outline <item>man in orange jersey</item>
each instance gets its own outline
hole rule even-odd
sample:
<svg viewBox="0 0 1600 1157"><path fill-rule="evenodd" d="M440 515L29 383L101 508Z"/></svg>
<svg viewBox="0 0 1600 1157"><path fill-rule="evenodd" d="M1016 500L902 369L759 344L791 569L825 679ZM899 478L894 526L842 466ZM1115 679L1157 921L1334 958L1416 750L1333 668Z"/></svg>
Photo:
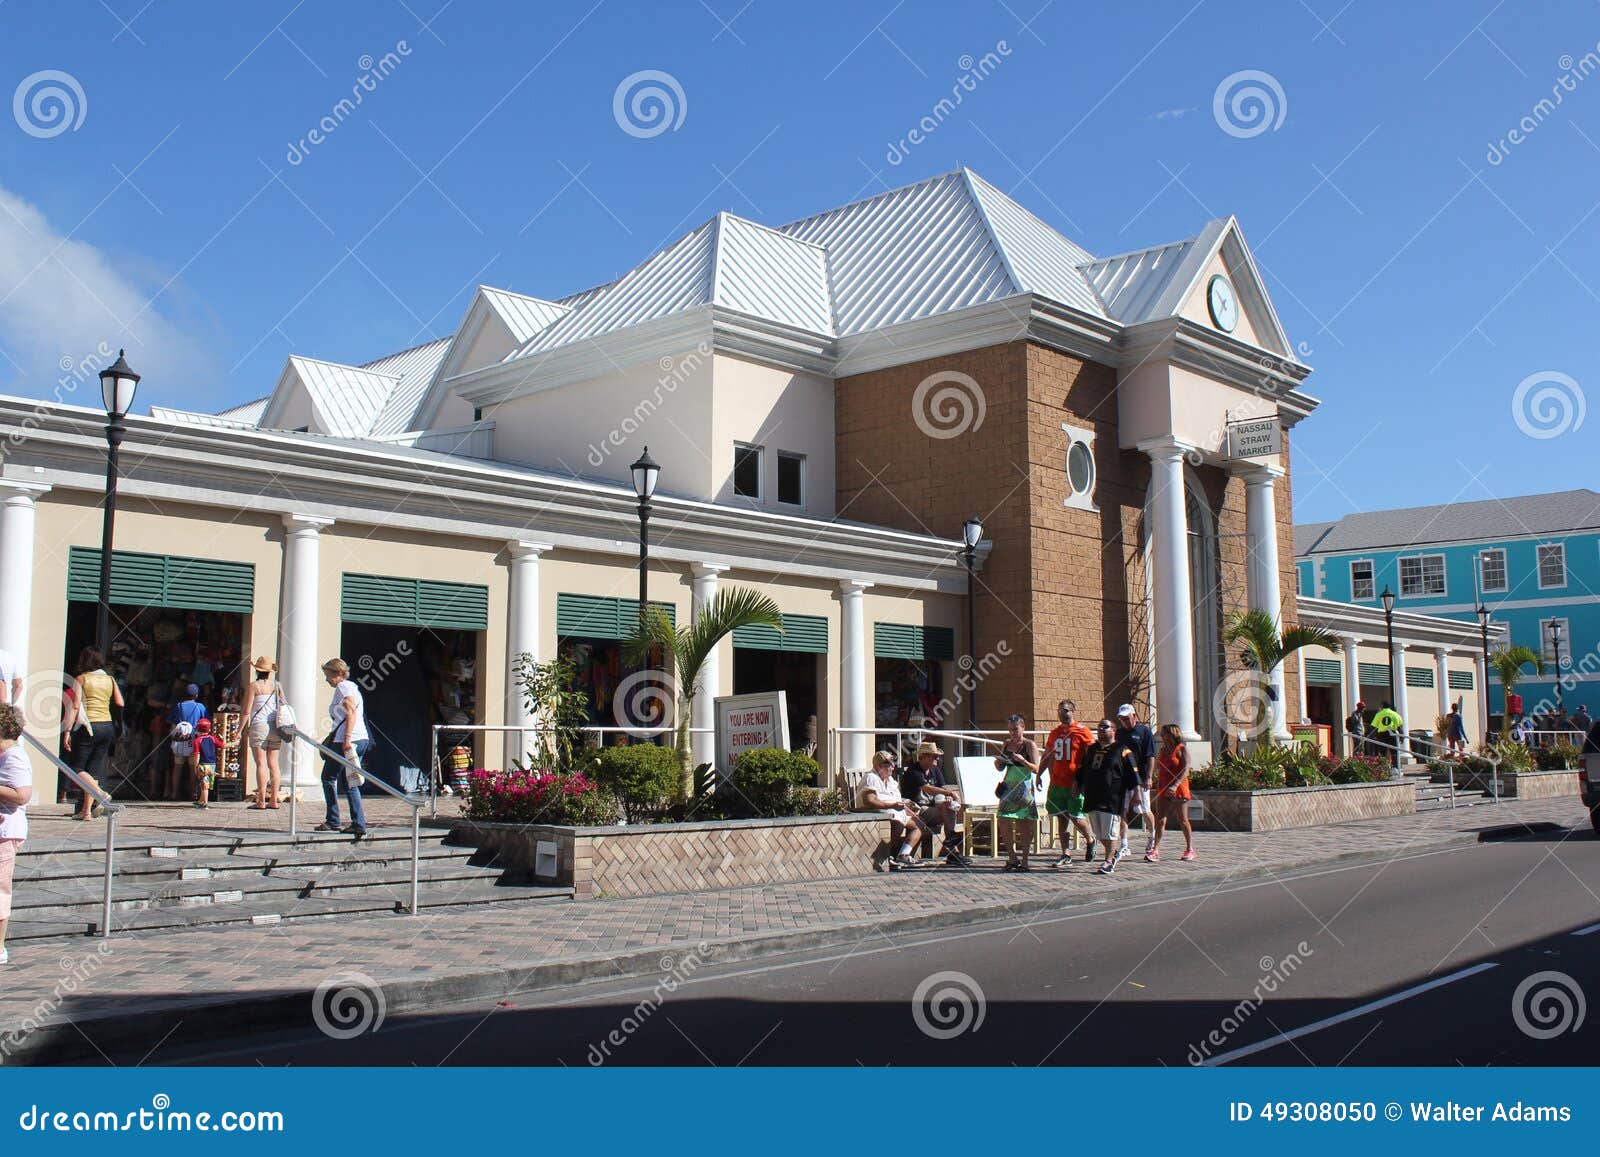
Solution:
<svg viewBox="0 0 1600 1157"><path fill-rule="evenodd" d="M1074 701L1065 699L1058 704L1059 724L1052 730L1046 742L1042 761L1050 776L1047 797L1047 812L1058 819L1062 854L1054 866L1060 868L1070 867L1069 825L1075 826L1085 839L1090 859L1093 854L1093 838L1085 816L1083 798L1076 786L1076 777L1084 752L1096 741L1093 732L1086 726L1076 721Z"/></svg>

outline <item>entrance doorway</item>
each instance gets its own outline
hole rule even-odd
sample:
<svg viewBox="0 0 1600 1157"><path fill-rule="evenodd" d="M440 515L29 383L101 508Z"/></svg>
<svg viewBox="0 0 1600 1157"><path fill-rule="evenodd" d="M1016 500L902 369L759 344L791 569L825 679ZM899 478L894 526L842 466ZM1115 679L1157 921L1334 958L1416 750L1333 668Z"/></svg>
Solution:
<svg viewBox="0 0 1600 1157"><path fill-rule="evenodd" d="M733 691L735 695L782 690L786 695L790 748L801 749L808 745L808 723L815 720L819 713L819 657L816 653L745 648L734 646Z"/></svg>

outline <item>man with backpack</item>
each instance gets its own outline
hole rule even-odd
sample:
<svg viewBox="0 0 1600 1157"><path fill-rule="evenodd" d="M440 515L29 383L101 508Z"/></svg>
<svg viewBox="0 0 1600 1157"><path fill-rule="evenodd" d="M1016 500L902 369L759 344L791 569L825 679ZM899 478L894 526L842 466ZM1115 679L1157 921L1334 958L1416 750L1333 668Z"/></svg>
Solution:
<svg viewBox="0 0 1600 1157"><path fill-rule="evenodd" d="M191 683L186 688L185 698L172 706L168 714L169 731L167 736L173 757L170 778L157 790L157 797L169 800L176 800L193 794L192 779L196 769L195 738L200 721L208 718L207 708L199 700L199 687Z"/></svg>

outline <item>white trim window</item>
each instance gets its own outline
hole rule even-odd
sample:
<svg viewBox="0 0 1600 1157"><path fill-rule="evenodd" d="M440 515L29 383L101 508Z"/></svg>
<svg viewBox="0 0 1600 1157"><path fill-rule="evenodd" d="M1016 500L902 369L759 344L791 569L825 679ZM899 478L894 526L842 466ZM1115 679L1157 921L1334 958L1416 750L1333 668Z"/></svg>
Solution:
<svg viewBox="0 0 1600 1157"><path fill-rule="evenodd" d="M736 442L734 446L732 479L734 496L762 501L764 493L764 452L762 447Z"/></svg>
<svg viewBox="0 0 1600 1157"><path fill-rule="evenodd" d="M1565 560L1565 543L1537 544L1536 551L1539 590L1563 588L1567 585L1567 570Z"/></svg>
<svg viewBox="0 0 1600 1157"><path fill-rule="evenodd" d="M1548 664L1553 664L1558 660L1551 630L1551 624L1560 624L1561 653L1571 661L1572 649L1569 620L1565 617L1540 619L1541 644L1539 651L1543 661Z"/></svg>
<svg viewBox="0 0 1600 1157"><path fill-rule="evenodd" d="M806 455L797 452L777 451L777 502L782 505L804 507L805 483L805 469Z"/></svg>
<svg viewBox="0 0 1600 1157"><path fill-rule="evenodd" d="M1446 594L1445 559L1443 554L1412 555L1398 558L1400 591L1400 597L1423 597L1442 596Z"/></svg>
<svg viewBox="0 0 1600 1157"><path fill-rule="evenodd" d="M1509 586L1506 549L1501 548L1489 548L1481 551L1479 556L1480 578L1480 590L1484 593L1504 593L1509 590Z"/></svg>
<svg viewBox="0 0 1600 1157"><path fill-rule="evenodd" d="M1064 461L1064 472L1067 493L1064 503L1065 507L1091 512L1099 512L1094 500L1098 472L1095 457L1095 433L1091 430L1062 423L1067 442Z"/></svg>
<svg viewBox="0 0 1600 1157"><path fill-rule="evenodd" d="M1349 562L1351 601L1356 602L1371 601L1376 598L1374 561L1370 559L1356 559Z"/></svg>

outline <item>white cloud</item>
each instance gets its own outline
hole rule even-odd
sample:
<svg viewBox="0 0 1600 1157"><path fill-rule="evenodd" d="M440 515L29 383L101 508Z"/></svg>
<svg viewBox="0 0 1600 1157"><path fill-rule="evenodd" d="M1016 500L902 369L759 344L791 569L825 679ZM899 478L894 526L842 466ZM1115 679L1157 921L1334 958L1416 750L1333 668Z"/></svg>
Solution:
<svg viewBox="0 0 1600 1157"><path fill-rule="evenodd" d="M79 374L74 388L62 388L61 381L72 376L65 367L95 362L106 351L126 347L128 360L146 379L137 407L143 413L149 402L177 398L179 386L209 378L213 358L161 308L178 286L159 295L165 278L146 285L130 268L149 269L143 258L120 261L87 241L67 238L38 208L0 186L0 392L32 397L54 397L71 404L100 406L97 379Z"/></svg>
<svg viewBox="0 0 1600 1157"><path fill-rule="evenodd" d="M1171 108L1158 111L1150 115L1147 119L1163 120L1168 119L1180 119L1189 113L1197 111L1197 106L1183 108Z"/></svg>

